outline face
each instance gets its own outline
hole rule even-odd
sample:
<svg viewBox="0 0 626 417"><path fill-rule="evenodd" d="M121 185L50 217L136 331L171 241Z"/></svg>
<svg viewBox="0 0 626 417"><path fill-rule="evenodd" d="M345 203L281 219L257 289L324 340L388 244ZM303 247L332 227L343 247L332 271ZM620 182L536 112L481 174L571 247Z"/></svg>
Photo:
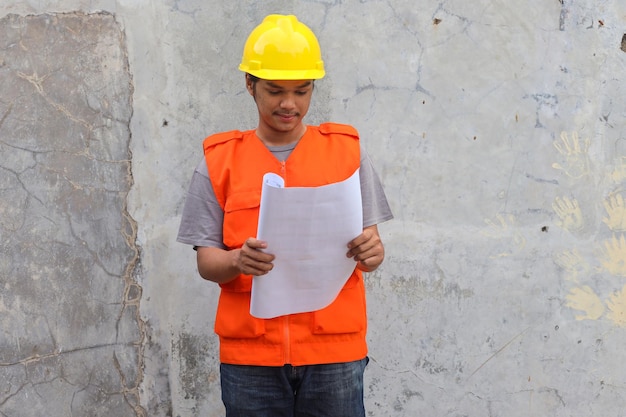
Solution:
<svg viewBox="0 0 626 417"><path fill-rule="evenodd" d="M286 144L298 140L304 133L306 128L302 120L308 111L313 91L313 80L269 80L259 79L255 84L247 79L247 89L254 98L259 112L259 125L257 129L257 135L265 142L279 144Z"/></svg>

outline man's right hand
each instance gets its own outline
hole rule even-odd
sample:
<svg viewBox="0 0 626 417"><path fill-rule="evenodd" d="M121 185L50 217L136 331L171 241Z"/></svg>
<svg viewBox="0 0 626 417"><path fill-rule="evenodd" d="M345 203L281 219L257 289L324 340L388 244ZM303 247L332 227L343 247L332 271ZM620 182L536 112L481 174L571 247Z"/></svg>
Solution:
<svg viewBox="0 0 626 417"><path fill-rule="evenodd" d="M273 261L276 256L262 251L268 247L267 242L256 239L252 237L247 239L239 250L236 260L236 264L241 273L247 275L261 276L266 274L273 269Z"/></svg>

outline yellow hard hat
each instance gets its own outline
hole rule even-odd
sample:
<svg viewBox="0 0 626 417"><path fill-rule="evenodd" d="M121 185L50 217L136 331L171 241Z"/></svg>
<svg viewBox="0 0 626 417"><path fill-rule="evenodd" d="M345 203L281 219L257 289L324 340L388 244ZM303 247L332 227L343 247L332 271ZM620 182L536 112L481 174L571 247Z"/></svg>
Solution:
<svg viewBox="0 0 626 417"><path fill-rule="evenodd" d="M293 15L282 15L274 14L266 17L250 34L245 44L242 59L239 70L265 80L293 80L320 79L325 75L324 66L318 41L313 32Z"/></svg>

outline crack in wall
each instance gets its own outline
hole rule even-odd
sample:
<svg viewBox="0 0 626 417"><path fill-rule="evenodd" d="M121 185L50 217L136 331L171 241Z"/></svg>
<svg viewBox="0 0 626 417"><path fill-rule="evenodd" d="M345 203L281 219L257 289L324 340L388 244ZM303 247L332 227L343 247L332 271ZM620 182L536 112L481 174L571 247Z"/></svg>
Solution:
<svg viewBox="0 0 626 417"><path fill-rule="evenodd" d="M18 71L17 76L27 81L33 85L37 91L44 99L48 104L74 122L82 125L91 131L92 127L87 121L73 115L72 112L62 105L53 101L45 92L43 85L44 82L48 79L50 75L45 75L41 77L34 73L32 75L28 75Z"/></svg>
<svg viewBox="0 0 626 417"><path fill-rule="evenodd" d="M140 258L140 249L137 243L137 222L133 219L128 210L128 191L124 197L124 205L122 213L126 228L122 228L121 232L127 244L133 252L132 258L128 263L123 275L125 284L122 307L116 323L116 330L119 331L120 322L127 308L134 307L134 317L138 327L140 337L135 344L138 359L136 376L131 387L124 389L123 394L126 400L138 417L146 417L146 411L140 404L140 385L144 378L145 344L147 331L145 323L140 314L140 305L143 289L135 280ZM134 181L132 170L132 153L128 147L129 159L127 166L127 174L128 190L132 188ZM115 367L119 374L123 387L127 387L126 377L114 352L114 359ZM128 120L129 144L132 137L130 126L130 121L132 117L132 102L131 105L131 114ZM127 51L124 47L124 59L126 68L130 68ZM126 39L123 31L121 31L120 45L126 45ZM131 75L130 85L131 91L130 97L132 101L132 92L133 88Z"/></svg>
<svg viewBox="0 0 626 417"><path fill-rule="evenodd" d="M122 233L127 243L132 249L134 253L133 257L127 266L123 276L125 284L122 307L116 323L116 328L118 332L120 323L127 308L134 307L134 317L138 326L140 338L134 345L138 352L137 375L131 388L125 388L123 392L124 397L137 416L142 417L147 416L146 411L140 404L140 393L139 388L142 381L143 381L145 344L146 338L146 324L141 317L140 312L140 303L143 289L135 280L135 274L139 264L140 254L140 250L136 243L137 231L137 224L128 211L125 204L123 215L129 230L122 229ZM114 358L115 367L119 374L123 387L127 387L126 377L114 352ZM129 164L129 176L131 187L133 182L132 177L131 165Z"/></svg>
<svg viewBox="0 0 626 417"><path fill-rule="evenodd" d="M136 343L128 344L111 343L107 344L94 345L86 347L69 349L68 350L56 349L52 353L39 354L35 354L31 356L23 358L13 362L4 362L0 363L0 368L6 368L16 366L25 366L35 364L45 360L65 355L70 355L76 353L93 350L101 349L105 349L118 346L136 346Z"/></svg>

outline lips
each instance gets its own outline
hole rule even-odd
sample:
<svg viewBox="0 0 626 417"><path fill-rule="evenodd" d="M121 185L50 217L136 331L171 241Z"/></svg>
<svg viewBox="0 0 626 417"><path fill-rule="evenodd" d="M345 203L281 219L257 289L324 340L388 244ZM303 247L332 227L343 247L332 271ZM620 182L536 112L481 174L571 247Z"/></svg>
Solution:
<svg viewBox="0 0 626 417"><path fill-rule="evenodd" d="M292 113L286 114L282 113L278 113L277 116L283 121L288 122L293 120L297 118L297 114L290 114Z"/></svg>

